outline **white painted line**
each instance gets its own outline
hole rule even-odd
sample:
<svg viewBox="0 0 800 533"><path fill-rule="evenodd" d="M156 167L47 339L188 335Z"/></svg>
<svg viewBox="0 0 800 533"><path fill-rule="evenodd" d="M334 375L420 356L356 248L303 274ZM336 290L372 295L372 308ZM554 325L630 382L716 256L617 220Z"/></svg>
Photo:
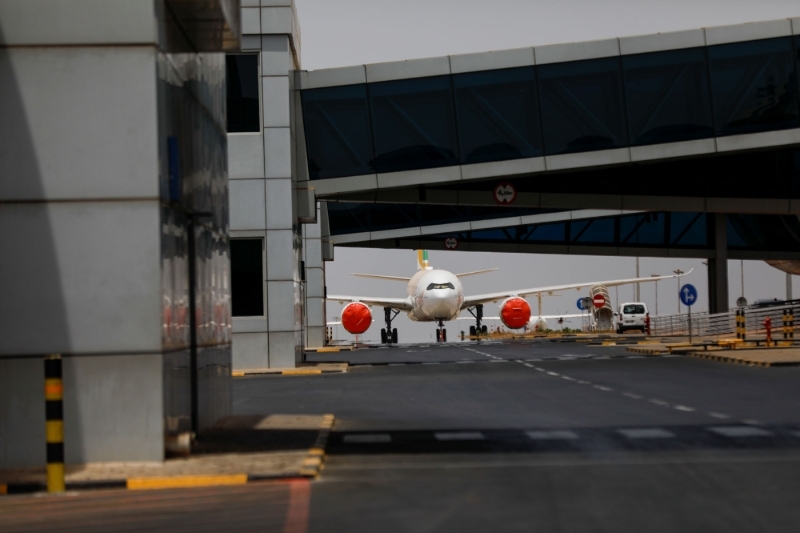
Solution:
<svg viewBox="0 0 800 533"><path fill-rule="evenodd" d="M724 436L733 438L742 437L755 437L772 436L773 432L760 428L749 426L723 426L719 427L715 427L707 428L711 431Z"/></svg>
<svg viewBox="0 0 800 533"><path fill-rule="evenodd" d="M671 405L669 403L662 400L656 399L650 399L649 402L654 404L656 405L668 407Z"/></svg>
<svg viewBox="0 0 800 533"><path fill-rule="evenodd" d="M575 432L567 430L551 430L547 431L527 431L525 432L528 437L533 440L573 440L578 438L578 436Z"/></svg>
<svg viewBox="0 0 800 533"><path fill-rule="evenodd" d="M669 431L659 428L631 428L627 429L620 429L616 431L627 438L632 439L642 439L665 438L676 438L675 434Z"/></svg>
<svg viewBox="0 0 800 533"><path fill-rule="evenodd" d="M591 385L592 383L593 382L581 380L578 380L577 383L582 384Z"/></svg>
<svg viewBox="0 0 800 533"><path fill-rule="evenodd" d="M526 363L522 363L524 367L525 366L529 368L534 368L533 365L528 364Z"/></svg>
<svg viewBox="0 0 800 533"><path fill-rule="evenodd" d="M484 435L480 432L437 432L433 434L438 441L460 441L481 440L485 439Z"/></svg>
<svg viewBox="0 0 800 533"><path fill-rule="evenodd" d="M674 409L681 411L688 412L692 412L696 410L693 408L681 405L676 405L675 404Z"/></svg>
<svg viewBox="0 0 800 533"><path fill-rule="evenodd" d="M550 371L548 371L547 374L553 376L559 376L560 374Z"/></svg>
<svg viewBox="0 0 800 533"><path fill-rule="evenodd" d="M611 388L600 385L593 385L594 388L604 391L613 391L613 389Z"/></svg>
<svg viewBox="0 0 800 533"><path fill-rule="evenodd" d="M388 434L349 434L344 436L343 442L348 443L386 443L391 442L391 436Z"/></svg>
<svg viewBox="0 0 800 533"><path fill-rule="evenodd" d="M760 421L752 419L746 419L741 421L744 423L750 425L759 426L764 424L760 422Z"/></svg>
<svg viewBox="0 0 800 533"><path fill-rule="evenodd" d="M561 378L567 380L572 381L576 381L575 379L567 376L563 376L562 374Z"/></svg>
<svg viewBox="0 0 800 533"><path fill-rule="evenodd" d="M627 393L623 393L623 396L634 399L642 399L642 396L632 393L631 393L625 392Z"/></svg>
<svg viewBox="0 0 800 533"><path fill-rule="evenodd" d="M730 416L725 414L713 412L709 412L708 415L712 417L722 419L726 419L730 418Z"/></svg>
<svg viewBox="0 0 800 533"><path fill-rule="evenodd" d="M541 372L545 372L546 371L542 368L536 367L534 367L537 371Z"/></svg>

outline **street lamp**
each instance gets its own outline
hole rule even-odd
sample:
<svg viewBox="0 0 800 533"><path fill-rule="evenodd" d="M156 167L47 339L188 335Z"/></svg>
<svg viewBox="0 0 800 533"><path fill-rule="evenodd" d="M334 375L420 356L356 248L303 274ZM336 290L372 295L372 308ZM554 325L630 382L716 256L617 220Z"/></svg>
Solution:
<svg viewBox="0 0 800 533"><path fill-rule="evenodd" d="M678 284L678 313L679 315L681 311L680 306L680 279L676 277L676 280ZM685 273L681 269L677 269L672 272L677 276L681 275Z"/></svg>
<svg viewBox="0 0 800 533"><path fill-rule="evenodd" d="M655 284L655 315L658 316L658 284L657 286L658 281L656 279ZM658 274L651 274L651 277L656 278L660 277L660 275Z"/></svg>

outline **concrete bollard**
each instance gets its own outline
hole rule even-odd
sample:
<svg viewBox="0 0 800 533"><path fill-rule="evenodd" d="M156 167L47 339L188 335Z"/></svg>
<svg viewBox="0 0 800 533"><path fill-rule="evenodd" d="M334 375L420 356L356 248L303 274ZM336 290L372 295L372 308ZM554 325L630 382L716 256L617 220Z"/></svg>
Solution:
<svg viewBox="0 0 800 533"><path fill-rule="evenodd" d="M60 354L53 354L45 357L45 377L46 429L47 492L56 493L65 491L64 452L63 435L64 437L63 416L62 359Z"/></svg>

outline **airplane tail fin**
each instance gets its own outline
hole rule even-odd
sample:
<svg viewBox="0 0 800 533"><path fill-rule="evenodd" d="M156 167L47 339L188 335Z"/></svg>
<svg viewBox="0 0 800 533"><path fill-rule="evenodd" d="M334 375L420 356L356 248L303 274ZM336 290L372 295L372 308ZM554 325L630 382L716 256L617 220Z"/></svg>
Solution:
<svg viewBox="0 0 800 533"><path fill-rule="evenodd" d="M418 265L417 270L425 269L429 267L428 250L419 249L417 252L417 261Z"/></svg>

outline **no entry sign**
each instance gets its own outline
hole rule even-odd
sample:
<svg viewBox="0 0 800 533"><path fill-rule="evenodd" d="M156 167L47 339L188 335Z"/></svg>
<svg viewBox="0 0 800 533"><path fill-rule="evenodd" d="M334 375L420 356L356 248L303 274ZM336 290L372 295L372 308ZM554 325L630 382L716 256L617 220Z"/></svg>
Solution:
<svg viewBox="0 0 800 533"><path fill-rule="evenodd" d="M448 237L447 239L446 237L444 244L446 249L453 250L457 248L458 244L458 240L454 237Z"/></svg>
<svg viewBox="0 0 800 533"><path fill-rule="evenodd" d="M601 294L596 294L598 295L593 296L592 301L593 305L598 309L604 307L606 301L605 297Z"/></svg>

